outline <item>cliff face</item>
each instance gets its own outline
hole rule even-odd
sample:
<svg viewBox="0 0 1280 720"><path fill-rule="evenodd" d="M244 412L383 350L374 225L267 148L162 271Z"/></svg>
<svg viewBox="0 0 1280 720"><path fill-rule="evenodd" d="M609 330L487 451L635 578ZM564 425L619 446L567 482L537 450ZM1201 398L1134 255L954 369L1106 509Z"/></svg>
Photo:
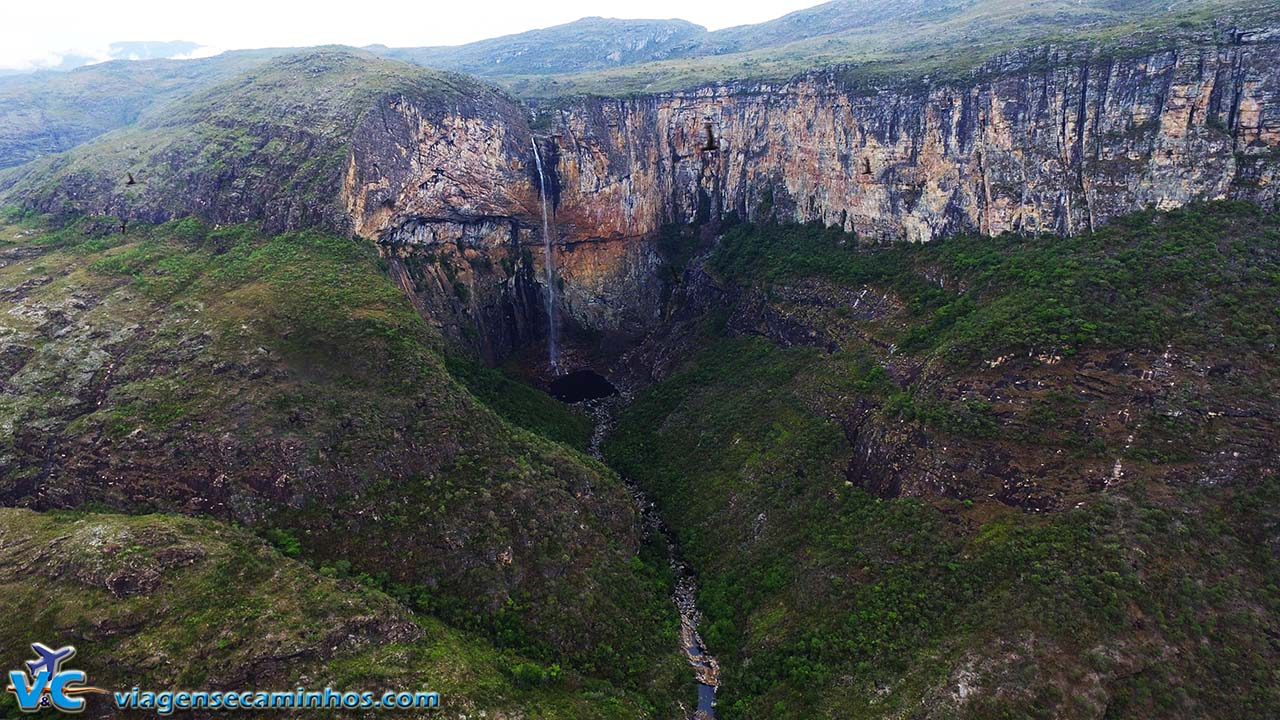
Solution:
<svg viewBox="0 0 1280 720"><path fill-rule="evenodd" d="M356 234L378 241L398 282L412 296L420 311L452 338L473 345L491 362L511 353L518 344L545 335L543 205L527 109L512 100L479 106L444 109L426 107L390 96L364 118L355 131L341 199ZM575 215L583 197L557 209L557 200L567 200L559 175L560 149L554 139L537 138L543 158L559 300L557 309L583 328L636 332L657 317L661 284L656 273L660 262L645 233L604 235ZM608 216L608 198L595 197L596 214Z"/></svg>
<svg viewBox="0 0 1280 720"><path fill-rule="evenodd" d="M1197 45L1119 58L1089 57L1051 50L1025 51L990 63L973 81L875 91L858 87L832 71L780 84L738 84L628 99L587 98L534 109L547 130L531 131L526 110L516 105L429 121L411 107L391 105L367 116L353 144L343 199L358 234L377 239L405 265L432 317L455 337L472 337L491 360L542 330L541 204L531 144L536 133L547 168L557 282L563 286L560 310L580 327L635 334L660 318L665 273L652 240L664 223L716 222L732 214L755 221L821 222L877 239L929 240L958 232L1083 232L1142 207L1167 209L1198 200L1239 198L1276 205L1280 152L1280 31L1231 31Z"/></svg>
<svg viewBox="0 0 1280 720"><path fill-rule="evenodd" d="M779 85L725 86L642 99L588 101L558 113L562 131L562 211L569 208L574 232L609 237L644 235L663 222L688 222L729 212L754 220L816 221L873 237L922 241L957 232L1045 231L1071 235L1148 205L1168 209L1195 200L1241 197L1272 204L1276 198L1274 149L1280 141L1280 32L1232 33L1225 41L1124 59L1083 59L1050 51L1012 56L990 64L974 84L859 93L830 73Z"/></svg>
<svg viewBox="0 0 1280 720"><path fill-rule="evenodd" d="M172 118L11 171L0 179L4 199L48 212L79 212L160 221L193 213L212 224L260 219L271 231L321 223L377 242L425 317L493 362L545 336L542 197L533 151L535 136L543 159L559 314L568 335L640 335L661 319L671 274L654 240L663 224L716 223L730 216L758 221L821 222L874 238L925 241L956 232L1083 232L1123 213L1150 206L1167 209L1198 200L1240 198L1275 206L1280 169L1280 29L1223 32L1169 49L1106 57L1081 50L1028 50L1002 57L963 79L868 90L848 71L824 71L779 84L731 84L623 99L584 98L528 107L506 94L468 80L332 49L279 59L257 74L196 98ZM290 103L283 115L265 97Z"/></svg>

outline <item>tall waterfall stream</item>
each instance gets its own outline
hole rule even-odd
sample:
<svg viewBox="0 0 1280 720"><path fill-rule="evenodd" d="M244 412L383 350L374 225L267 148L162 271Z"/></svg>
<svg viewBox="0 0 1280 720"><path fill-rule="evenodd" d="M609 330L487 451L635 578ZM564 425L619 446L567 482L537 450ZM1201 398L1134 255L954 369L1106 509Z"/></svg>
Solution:
<svg viewBox="0 0 1280 720"><path fill-rule="evenodd" d="M555 303L555 273L552 235L551 230L550 213L545 174L536 138L532 138L531 142L539 179L539 186L542 210L543 244L544 242L545 300L548 323L548 356L549 366L553 374L559 371L559 363L557 341L557 321Z"/></svg>
<svg viewBox="0 0 1280 720"><path fill-rule="evenodd" d="M680 618L680 646L693 669L698 689L695 720L715 720L716 695L720 680L719 662L705 650L697 628L702 615L696 605L697 583L693 572L682 559L653 502L629 479L623 478L639 512L645 540L656 538L665 545L667 558L676 581L672 598ZM560 373L557 337L556 294L551 211L544 168L537 142L535 137L531 142L539 180L544 246L545 302L548 319L548 360L552 375ZM596 423L588 447L592 456L603 461L601 445L613 426L613 414L622 398L594 396L583 404Z"/></svg>

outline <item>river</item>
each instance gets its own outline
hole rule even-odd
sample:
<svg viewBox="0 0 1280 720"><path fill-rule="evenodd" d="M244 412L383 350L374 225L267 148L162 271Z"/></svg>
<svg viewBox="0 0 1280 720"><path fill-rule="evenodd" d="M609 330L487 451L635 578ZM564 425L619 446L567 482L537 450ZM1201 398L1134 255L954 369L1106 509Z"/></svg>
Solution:
<svg viewBox="0 0 1280 720"><path fill-rule="evenodd" d="M708 653L698 631L701 614L696 604L697 588L696 576L680 556L679 549L674 542L655 505L633 481L622 477L640 515L644 541L656 537L665 545L667 557L675 579L675 587L672 597L680 618L679 640L682 650L692 667L698 692L694 720L714 720L717 690L720 684L719 664L715 657ZM589 454L603 462L601 445L614 425L614 413L625 400L621 395L587 401L583 405L596 423L589 444Z"/></svg>

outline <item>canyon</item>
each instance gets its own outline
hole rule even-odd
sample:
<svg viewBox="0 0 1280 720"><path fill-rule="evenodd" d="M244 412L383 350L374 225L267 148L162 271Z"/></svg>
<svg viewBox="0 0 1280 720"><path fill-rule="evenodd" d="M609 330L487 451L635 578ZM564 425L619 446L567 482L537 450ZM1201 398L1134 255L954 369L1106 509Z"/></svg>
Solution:
<svg viewBox="0 0 1280 720"><path fill-rule="evenodd" d="M376 243L420 311L448 337L493 364L548 336L545 285L554 283L567 346L579 337L618 346L642 336L661 321L678 274L658 240L664 228L697 225L712 234L722 224L735 221L817 223L855 233L864 241L927 241L954 234L1049 233L1074 236L1134 210L1175 208L1198 200L1243 199L1273 208L1280 197L1280 26L1217 26L1134 43L1040 45L999 54L970 71L873 83L849 67L827 67L783 81L727 81L683 90L621 97L520 98L469 78L425 71L346 48L313 49L262 61L266 71L204 91L175 117L153 120L0 174L0 200L55 214L97 214L156 223L190 214L215 225L258 219L269 232L320 225ZM304 107L300 120L263 114L259 94L297 88L300 73L322 89L325 103ZM549 202L553 253L544 253L542 212ZM544 163L546 204L533 152L536 146Z"/></svg>
<svg viewBox="0 0 1280 720"><path fill-rule="evenodd" d="M36 595L62 598L30 631L72 635L105 683L240 684L224 667L253 668L273 683L439 683L453 718L728 718L1273 717L1280 632L1276 317L1280 230L1280 19L1170 3L853 0L736 34L743 43L797 31L813 53L830 18L857 26L877 9L936 30L936 56L841 62L779 49L769 62L796 72L717 75L720 59L636 47L657 64L527 79L472 77L402 63L389 48L269 50L191 64L77 70L76 84L137 73L143 88L69 114L70 135L0 93L0 120L21 115L0 136L0 501L17 610ZM988 43L951 22L1012 7L1060 33ZM1169 17L1071 36L1064 11L1111 20L1138 6ZM529 45L595 71L594 52L558 45L583 20ZM280 657L259 651L263 636L288 638Z"/></svg>

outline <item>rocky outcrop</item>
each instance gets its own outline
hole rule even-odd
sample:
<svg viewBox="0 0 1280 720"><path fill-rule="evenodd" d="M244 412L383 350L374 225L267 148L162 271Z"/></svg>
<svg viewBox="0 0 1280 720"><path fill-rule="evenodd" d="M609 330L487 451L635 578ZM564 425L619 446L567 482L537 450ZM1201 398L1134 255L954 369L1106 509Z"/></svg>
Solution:
<svg viewBox="0 0 1280 720"><path fill-rule="evenodd" d="M356 234L377 241L425 316L453 338L473 345L491 362L510 354L516 346L547 334L543 302L542 199L533 154L534 135L525 109L513 100L448 109L424 106L390 96L364 118L354 135L341 198ZM583 225L575 207L556 205L566 198L556 171L558 147L552 138L539 137L548 166L548 198L560 310L580 328L635 333L657 318L661 283L657 273L660 260L647 234L603 235Z"/></svg>

